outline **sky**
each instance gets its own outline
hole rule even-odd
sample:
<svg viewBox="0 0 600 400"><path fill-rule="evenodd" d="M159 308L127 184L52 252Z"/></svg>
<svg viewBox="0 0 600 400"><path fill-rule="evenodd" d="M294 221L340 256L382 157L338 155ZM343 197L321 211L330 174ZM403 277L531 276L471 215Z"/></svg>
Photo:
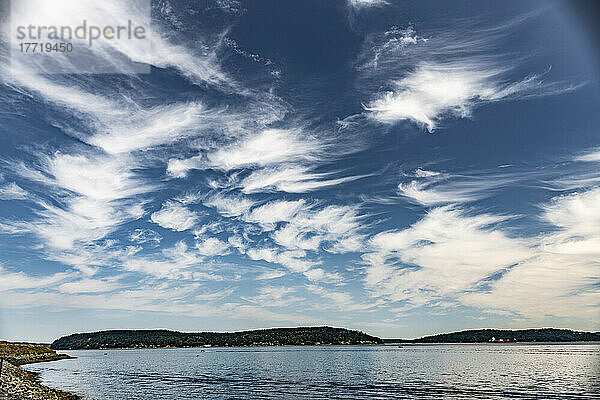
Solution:
<svg viewBox="0 0 600 400"><path fill-rule="evenodd" d="M31 57L8 57L5 34L0 74L0 339L48 342L66 334L107 329L171 329L185 331L232 331L257 328L328 325L361 330L382 337L406 338L465 329L558 327L585 330L600 330L600 53L591 22L598 8L585 1L414 1L370 0L307 1L164 0L151 2L151 26L146 45L99 42L85 51L87 67L107 63L111 72L78 71L77 57L59 58L55 66ZM137 2L87 2L31 0L44 21L77 20L83 15L116 20L142 15ZM132 63L143 73L131 73Z"/></svg>

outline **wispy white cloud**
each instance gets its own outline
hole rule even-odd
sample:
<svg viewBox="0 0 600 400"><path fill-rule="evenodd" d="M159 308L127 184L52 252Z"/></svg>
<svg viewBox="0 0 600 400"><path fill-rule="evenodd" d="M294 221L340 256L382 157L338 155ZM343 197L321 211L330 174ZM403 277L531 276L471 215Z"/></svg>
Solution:
<svg viewBox="0 0 600 400"><path fill-rule="evenodd" d="M252 303L255 303L265 307L284 307L297 302L304 300L303 298L291 295L296 292L296 288L291 287L273 286L264 286L257 289L257 295L243 297L243 299Z"/></svg>
<svg viewBox="0 0 600 400"><path fill-rule="evenodd" d="M124 117L129 113L122 107L117 107L115 102L101 95L80 89L75 85L67 85L55 80L48 79L38 73L35 68L31 68L25 65L17 65L16 67L20 70L20 74L13 74L7 69L2 70L2 74L3 82L10 86L14 86L24 91L30 95L35 95L39 97L44 101L60 107L65 107L78 115L87 114L98 118L98 116L103 116L107 119L115 119ZM3 63L0 67L5 66Z"/></svg>
<svg viewBox="0 0 600 400"><path fill-rule="evenodd" d="M118 289L122 288L124 286L110 280L100 279L91 279L87 278L68 282L62 284L57 287L57 290L64 293L96 293L109 292Z"/></svg>
<svg viewBox="0 0 600 400"><path fill-rule="evenodd" d="M323 288L323 287L312 284L306 286L307 290L332 302L331 306L336 309L347 311L362 311L371 309L377 306L377 301L369 304L361 304L356 302L350 293Z"/></svg>
<svg viewBox="0 0 600 400"><path fill-rule="evenodd" d="M427 128L430 132L434 130L442 117L449 115L464 118L470 116L474 107L481 103L497 101L530 91L540 87L542 81L535 75L516 82L505 81L501 77L506 71L491 63L478 60L475 58L444 63L422 62L403 78L392 83L393 88L367 104L365 108L370 118L383 123L391 124L404 120L409 120Z"/></svg>
<svg viewBox="0 0 600 400"><path fill-rule="evenodd" d="M221 277L207 273L204 269L196 268L202 265L204 258L200 256L198 252L189 249L187 245L184 241L179 241L172 247L162 249L161 253L148 256L143 256L135 255L122 257L119 267L129 272L130 271L150 275L158 278L200 280L221 280Z"/></svg>
<svg viewBox="0 0 600 400"><path fill-rule="evenodd" d="M401 28L397 26L393 26L378 37L377 36L369 38L365 44L366 48L359 57L358 69L362 71L374 69L398 68L399 63L398 57L407 54L408 50L417 45L427 43L428 39L418 35L412 26Z"/></svg>
<svg viewBox="0 0 600 400"><path fill-rule="evenodd" d="M190 158L185 159L173 158L168 161L167 172L170 175L176 178L185 178L188 174L189 171L196 169L202 169L205 164L203 160L203 156L195 156Z"/></svg>
<svg viewBox="0 0 600 400"><path fill-rule="evenodd" d="M129 236L129 240L138 244L149 243L156 245L160 244L161 240L162 240L162 236L156 232L150 229L138 228L131 232Z"/></svg>
<svg viewBox="0 0 600 400"><path fill-rule="evenodd" d="M213 301L220 300L229 296L235 292L235 289L231 288L227 288L225 289L224 289L212 292L205 292L194 296L194 299L200 301Z"/></svg>
<svg viewBox="0 0 600 400"><path fill-rule="evenodd" d="M326 271L322 268L315 268L322 263L317 260L310 260L304 250L283 250L272 248L249 248L246 253L249 258L253 260L263 260L272 263L279 264L287 268L292 272L304 275L308 280L313 282L338 283L342 281L342 276L335 272L330 272ZM260 280L269 279L273 279L285 275L280 271L267 271L256 278Z"/></svg>
<svg viewBox="0 0 600 400"><path fill-rule="evenodd" d="M276 200L265 204L261 206L256 207L244 217L245 221L259 224L265 230L274 230L277 223L291 221L298 212L305 207L305 200L290 201L280 200Z"/></svg>
<svg viewBox="0 0 600 400"><path fill-rule="evenodd" d="M286 162L302 160L315 161L320 151L320 144L314 139L303 134L297 130L267 129L255 135L244 139L240 142L228 147L223 148L207 155L207 159L210 166L222 168L227 170L252 166L266 166Z"/></svg>
<svg viewBox="0 0 600 400"><path fill-rule="evenodd" d="M240 196L236 196L232 195L230 196L219 194L208 197L202 203L207 207L215 208L220 214L229 217L239 216L246 213L254 204L254 202L248 198Z"/></svg>
<svg viewBox="0 0 600 400"><path fill-rule="evenodd" d="M151 214L150 220L162 227L176 231L183 231L188 230L195 226L199 220L199 215L195 212L190 210L185 206L177 202L172 201L168 201L163 204L161 209Z"/></svg>
<svg viewBox="0 0 600 400"><path fill-rule="evenodd" d="M288 224L274 232L272 236L275 242L280 246L291 249L297 249L317 251L319 248L324 238L320 235L315 235L314 229L298 224Z"/></svg>
<svg viewBox="0 0 600 400"><path fill-rule="evenodd" d="M419 182L414 180L408 183L400 183L398 186L398 191L402 196L420 204L428 206L437 204L460 203L469 202L477 200L476 192L462 191L455 188L444 191L440 191L439 189L429 188L432 183L430 182Z"/></svg>
<svg viewBox="0 0 600 400"><path fill-rule="evenodd" d="M358 208L354 206L329 206L318 209L308 205L303 201L290 202L286 201L275 201L256 208L241 218L245 221L258 223L264 232L270 232L273 246L248 246L241 238L237 238L235 246L239 252L254 260L260 260L281 265L295 273L302 273L309 281L320 282L339 283L344 279L339 273L323 268L316 268L322 264L320 260L308 255L307 251L319 253L323 250L333 253L345 253L359 251L363 248L364 236L361 232L362 227L360 221L362 217L358 215ZM274 277L280 277L281 273L276 273Z"/></svg>
<svg viewBox="0 0 600 400"><path fill-rule="evenodd" d="M339 273L333 272L329 272L321 268L311 268L303 273L305 277L309 280L313 282L332 283L338 283L343 281L343 277Z"/></svg>
<svg viewBox="0 0 600 400"><path fill-rule="evenodd" d="M126 153L154 147L175 142L185 137L198 134L198 124L210 122L216 118L207 117L208 112L218 114L218 110L207 110L201 103L177 103L172 105L155 107L150 109L132 112L130 117L125 120L109 118L106 114L97 115L103 124L105 132L93 135L85 140L90 144L98 147L110 154ZM117 108L118 104L113 105Z"/></svg>
<svg viewBox="0 0 600 400"><path fill-rule="evenodd" d="M600 234L600 188L596 188L588 191L579 192L555 198L553 202L543 206L543 211L542 218L546 220L566 233L573 237L584 237L590 234Z"/></svg>
<svg viewBox="0 0 600 400"><path fill-rule="evenodd" d="M43 183L50 184L62 189L67 190L87 198L109 201L132 197L154 189L154 186L142 182L130 169L136 165L134 160L130 159L124 160L90 154L89 155L79 154L74 155L57 152L53 156L42 159L42 171L52 177L45 179L34 171L22 171L23 176ZM124 162L129 163L129 167L124 165Z"/></svg>
<svg viewBox="0 0 600 400"><path fill-rule="evenodd" d="M433 307L439 302L461 304L501 313L508 313L541 323L551 317L585 320L595 315L600 304L598 250L600 246L600 189L593 189L555 198L551 203L542 205L542 220L554 226L555 230L530 237L515 237L501 227L506 217L483 214L471 215L456 208L444 207L433 209L421 220L408 229L377 234L370 241L373 252L362 256L368 266L366 270L366 285L375 297L401 303L403 312L425 305Z"/></svg>
<svg viewBox="0 0 600 400"><path fill-rule="evenodd" d="M600 163L600 152L598 148L583 150L576 155L571 155L562 159L560 166L560 174L553 173L542 175L541 179L545 188L553 191L557 191L565 193L574 192L580 192L596 188L600 185L600 169L595 167L597 163Z"/></svg>
<svg viewBox="0 0 600 400"><path fill-rule="evenodd" d="M317 173L311 172L311 167L291 164L293 165L287 165L260 169L253 172L250 175L243 179L240 185L242 192L248 194L265 191L281 191L291 193L304 193L341 184L365 177L363 176L352 176L337 178L330 178L334 173Z"/></svg>
<svg viewBox="0 0 600 400"><path fill-rule="evenodd" d="M419 168L418 167L415 171L415 176L419 178L423 178L440 176L442 174L439 172L426 170Z"/></svg>
<svg viewBox="0 0 600 400"><path fill-rule="evenodd" d="M355 239L359 242L362 237L360 232L362 227L361 222L363 218L359 215L357 206L328 206L321 209L300 212L286 225L275 231L272 236L275 242L281 246L290 249L318 250L323 242L332 246L328 250L335 252L346 252L359 250L352 248L344 248L343 243L351 243L351 239Z"/></svg>
<svg viewBox="0 0 600 400"><path fill-rule="evenodd" d="M131 61L151 65L158 68L173 68L195 84L210 84L218 86L235 86L234 82L221 69L215 59L215 45L209 49L204 46L204 52L197 52L190 48L170 42L167 35L162 32L159 24L150 24L150 9L144 7L144 2L131 2L125 3L112 0L101 2L90 2L84 3L72 0L58 0L52 5L42 0L25 0L12 7L11 19L15 24L26 26L30 24L42 26L78 26L84 19L91 25L101 26L112 25L127 26L129 21L133 24L146 27L145 41L117 40L99 40L85 52L85 66L94 65L99 69L110 65L111 71L130 71ZM70 57L53 57L52 60L67 71L78 71L77 65ZM42 72L46 72L46 66L34 60L27 60ZM78 39L74 38L77 46ZM110 64L106 60L111 60Z"/></svg>
<svg viewBox="0 0 600 400"><path fill-rule="evenodd" d="M29 198L29 193L14 182L12 182L4 185L0 185L0 200L20 200Z"/></svg>
<svg viewBox="0 0 600 400"><path fill-rule="evenodd" d="M319 264L321 262L308 260L306 257L306 252L301 250L289 251L284 251L274 248L249 248L246 253L249 258L253 260L263 260L272 263L276 263L284 266L293 272L300 273L304 273L314 266Z"/></svg>
<svg viewBox="0 0 600 400"><path fill-rule="evenodd" d="M176 102L148 107L142 101L136 100L126 93L110 93L106 94L86 90L90 83L80 79L65 82L58 79L51 80L24 67L24 73L17 75L6 74L7 84L16 85L51 104L70 111L89 125L92 133L86 134L77 129L64 127L65 132L109 154L116 155L151 149L175 143L183 139L196 137L204 135L209 137L217 132L225 138L233 132L245 132L249 126L262 126L282 117L283 111L276 101L266 102L258 99L250 101L248 107L237 110L223 108L209 108L200 102ZM169 170L173 175L186 176L187 169L180 172ZM173 170L178 162L186 163L172 158ZM140 86L139 90L143 92L145 88Z"/></svg>
<svg viewBox="0 0 600 400"><path fill-rule="evenodd" d="M230 247L228 243L222 241L217 238L208 238L196 243L196 247L198 251L201 255L210 257L217 256L226 255Z"/></svg>
<svg viewBox="0 0 600 400"><path fill-rule="evenodd" d="M594 162L600 162L600 150L596 150L587 153L583 155L576 157L575 161Z"/></svg>
<svg viewBox="0 0 600 400"><path fill-rule="evenodd" d="M600 213L600 189L597 188L555 198L551 203L543 205L542 218L556 227L555 231L541 235L537 238L534 257L528 259L511 269L499 279L491 284L488 290L465 294L461 299L465 304L518 314L534 321L542 321L548 316L589 321L597 319L600 303Z"/></svg>
<svg viewBox="0 0 600 400"><path fill-rule="evenodd" d="M348 0L348 4L355 9L367 8L372 7L380 7L390 4L385 0Z"/></svg>
<svg viewBox="0 0 600 400"><path fill-rule="evenodd" d="M274 261L284 266L293 272L305 274L308 271L315 266L322 264L317 260L311 259L307 256L306 252L302 250L293 250L289 251L285 250L276 253L276 258Z"/></svg>
<svg viewBox="0 0 600 400"><path fill-rule="evenodd" d="M209 223L202 224L199 228L193 230L193 232L195 239L203 238L207 234L217 234L222 232L226 229L228 225L223 222L213 222Z"/></svg>
<svg viewBox="0 0 600 400"><path fill-rule="evenodd" d="M68 279L73 274L66 272L61 272L50 275L35 276L29 275L23 272L13 272L9 271L0 265L0 291L11 291L23 289L33 289L49 287L57 284Z"/></svg>
<svg viewBox="0 0 600 400"><path fill-rule="evenodd" d="M412 202L427 206L464 203L471 202L490 196L494 191L511 183L513 183L523 178L521 174L515 173L511 174L483 173L475 175L456 175L418 169L412 175L412 180L400 183L398 186L398 194Z"/></svg>
<svg viewBox="0 0 600 400"><path fill-rule="evenodd" d="M4 307L15 309L38 307L52 307L56 309L57 303L64 310L80 309L89 310L133 311L150 311L182 316L205 317L221 317L226 314L230 319L259 321L263 323L283 322L297 324L325 324L323 320L294 313L282 313L274 312L256 302L252 305L240 303L222 303L222 300L233 293L234 289L230 288L209 292L203 290L201 284L188 281L158 282L154 280L147 284L140 284L133 288L122 288L107 292L103 286L83 282L80 287L66 287L68 294L57 290L38 287L42 283L27 275L19 272L21 281L24 275L29 282L26 289L19 289L18 284L6 289L10 295L1 297L0 304ZM258 293L257 301L262 295L267 301L268 289ZM4 291L3 281L0 281L0 291Z"/></svg>
<svg viewBox="0 0 600 400"><path fill-rule="evenodd" d="M100 239L112 232L122 223L140 218L144 213L142 200L133 201L136 196L149 192L154 187L139 180L130 170L135 167L135 163L130 161L127 167L122 161L107 157L83 154L77 155L65 154L57 152L52 156L41 156L39 166L33 168L20 164L12 165L13 170L22 177L47 186L62 205L58 206L42 199L32 198L41 209L35 211L39 218L32 222L18 222L12 224L39 236L47 246L66 249L72 247L79 242L84 243Z"/></svg>
<svg viewBox="0 0 600 400"><path fill-rule="evenodd" d="M182 160L178 159L169 160L168 172L177 177L184 177L190 169L198 169L217 168L225 170L230 170L251 167L261 167L302 160L307 161L313 161L317 159L321 150L321 146L318 141L303 134L300 130L288 129L265 129L260 132L241 139L235 143L217 149L206 154Z"/></svg>
<svg viewBox="0 0 600 400"><path fill-rule="evenodd" d="M412 26L402 29L394 27L382 33L368 36L357 64L361 85L371 98L364 106L366 117L383 124L390 125L403 121L415 123L431 132L440 126L445 118L469 118L478 106L495 102L558 94L573 90L582 85L570 85L559 82L548 82L542 79L550 70L515 77L517 68L524 59L518 55L505 56L498 54L497 46L516 25L524 22L528 18L521 18L509 23L486 29L467 25L447 30L432 31L430 37L419 36ZM387 86L387 90L381 91L381 86Z"/></svg>
<svg viewBox="0 0 600 400"><path fill-rule="evenodd" d="M248 135L227 146L222 146L214 150L185 159L173 158L169 160L167 171L172 177L185 178L190 171L196 169L218 169L226 172L247 169L253 170L239 182L235 178L228 185L239 189L246 194L268 191L282 191L292 193L302 193L337 185L357 179L364 176L335 177L339 172L318 173L313 171L315 167L330 158L335 157L331 141L316 138L305 133L300 129L265 129L253 134Z"/></svg>
<svg viewBox="0 0 600 400"><path fill-rule="evenodd" d="M112 292L84 292L64 293L52 290L33 290L18 292L12 292L10 297L4 298L2 302L4 307L22 308L55 306L59 304L62 310L83 309L137 311L152 311L201 316L214 315L216 307L208 307L202 304L182 300L190 297L198 288L197 284L189 283L184 286L180 285L174 286L163 284L150 286L142 284L133 289L123 289Z"/></svg>
<svg viewBox="0 0 600 400"><path fill-rule="evenodd" d="M266 270L261 273L257 278L256 276L256 280L269 280L279 278L286 275L286 271L274 270Z"/></svg>
<svg viewBox="0 0 600 400"><path fill-rule="evenodd" d="M56 249L45 254L45 258L77 270L87 277L92 277L103 271L107 266L114 266L116 262L127 256L134 255L142 249L138 246L128 246L122 247L119 241L115 240L100 240L100 241L82 244L66 249Z"/></svg>
<svg viewBox="0 0 600 400"><path fill-rule="evenodd" d="M370 243L375 252L362 256L369 265L366 272L366 284L378 297L382 296L394 301L401 301L417 306L448 296L452 297L474 288L482 280L505 268L522 261L531 255L528 246L520 241L512 239L493 227L507 218L484 214L472 216L464 215L458 210L447 207L432 209L423 219L405 230L385 232L375 235Z"/></svg>

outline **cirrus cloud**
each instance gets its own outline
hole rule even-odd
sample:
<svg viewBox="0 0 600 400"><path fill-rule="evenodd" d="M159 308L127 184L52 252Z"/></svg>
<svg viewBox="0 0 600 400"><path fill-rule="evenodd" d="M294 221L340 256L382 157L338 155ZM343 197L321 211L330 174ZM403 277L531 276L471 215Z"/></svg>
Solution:
<svg viewBox="0 0 600 400"><path fill-rule="evenodd" d="M185 206L177 202L172 201L168 201L163 204L161 209L151 214L150 220L162 227L176 231L183 231L188 230L195 226L199 219L199 217L197 213L190 210Z"/></svg>

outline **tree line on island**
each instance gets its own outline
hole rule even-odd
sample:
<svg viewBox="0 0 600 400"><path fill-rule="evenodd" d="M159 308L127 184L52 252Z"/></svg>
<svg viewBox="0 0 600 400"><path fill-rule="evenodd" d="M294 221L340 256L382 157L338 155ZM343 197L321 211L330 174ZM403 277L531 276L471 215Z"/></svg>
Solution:
<svg viewBox="0 0 600 400"><path fill-rule="evenodd" d="M60 338L51 344L51 348L63 350L72 349L129 348L176 347L191 347L214 346L225 347L283 345L314 345L335 344L339 345L374 344L382 344L382 339L360 332L342 328L322 327L302 327L298 328L279 328L228 333L205 332L197 333L187 333L165 330L116 330L87 333L74 334Z"/></svg>
<svg viewBox="0 0 600 400"><path fill-rule="evenodd" d="M566 329L544 328L539 329L510 330L490 329L464 330L464 331L427 336L416 339L383 339L385 343L393 342L396 343L475 343L498 342L581 342L600 341L600 332L580 332Z"/></svg>
<svg viewBox="0 0 600 400"><path fill-rule="evenodd" d="M356 345L398 343L474 343L497 342L551 342L600 341L600 332L580 332L564 329L545 328L541 329L512 330L480 329L428 336L416 339L383 339L358 331L341 328L323 327L299 327L297 328L277 328L226 333L210 332L188 333L166 330L112 330L88 333L78 333L56 339L50 347L57 350L125 348L197 347L207 347L211 346L224 347L297 345Z"/></svg>

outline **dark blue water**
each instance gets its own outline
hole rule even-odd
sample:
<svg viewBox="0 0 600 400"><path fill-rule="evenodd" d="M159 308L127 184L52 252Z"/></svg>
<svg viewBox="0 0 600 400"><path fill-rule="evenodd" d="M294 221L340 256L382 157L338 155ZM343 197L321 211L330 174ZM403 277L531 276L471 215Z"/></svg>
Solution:
<svg viewBox="0 0 600 400"><path fill-rule="evenodd" d="M475 345L348 346L233 348L185 349L106 350L67 351L78 359L28 365L26 369L40 373L43 384L78 394L87 399L209 399L213 398L248 399L493 399L517 398L526 399L567 399L600 398L600 344L485 344Z"/></svg>

